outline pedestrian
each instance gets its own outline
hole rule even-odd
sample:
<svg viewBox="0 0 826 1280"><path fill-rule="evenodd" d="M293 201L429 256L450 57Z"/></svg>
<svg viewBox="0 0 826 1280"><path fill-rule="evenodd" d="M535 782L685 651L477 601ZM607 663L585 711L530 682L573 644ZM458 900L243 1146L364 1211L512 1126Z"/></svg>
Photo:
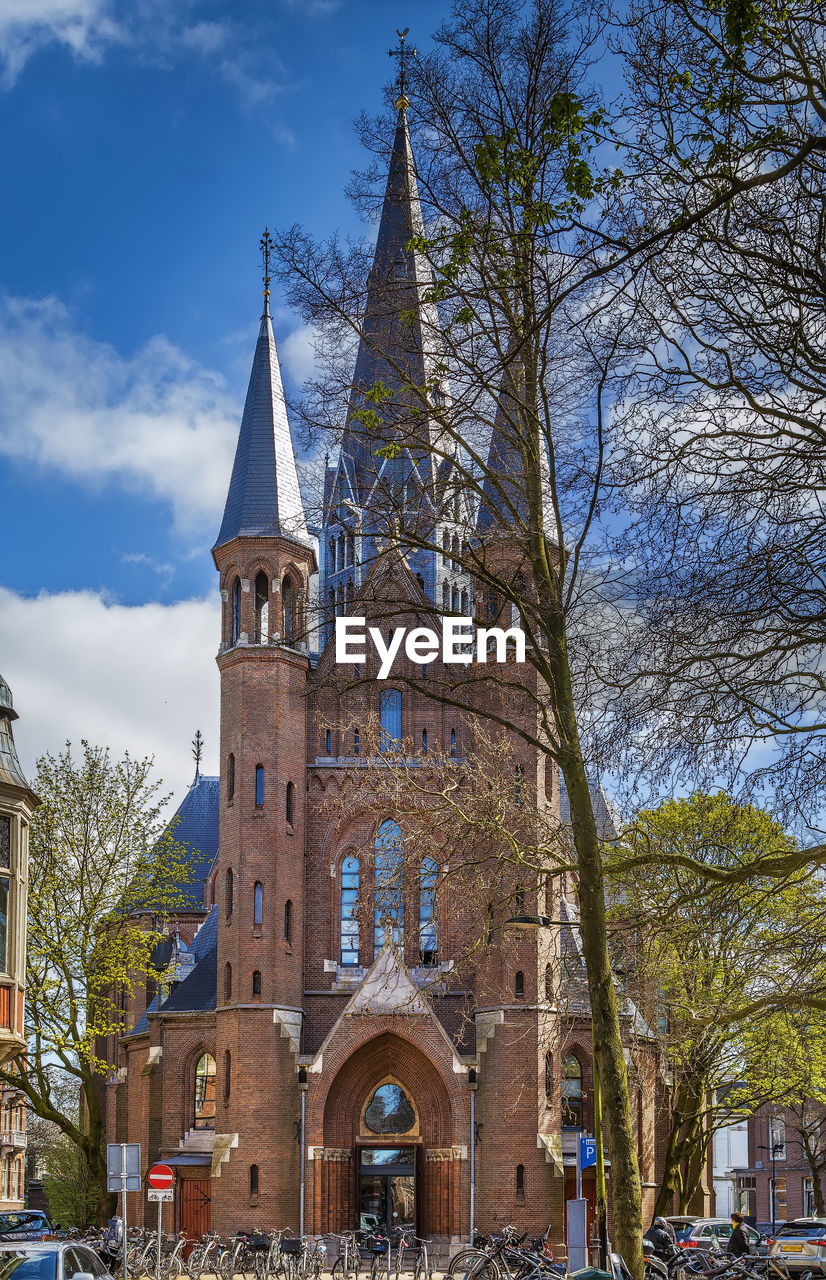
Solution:
<svg viewBox="0 0 826 1280"><path fill-rule="evenodd" d="M746 1228L744 1224L744 1215L738 1211L733 1211L731 1215L732 1231L726 1246L726 1253L734 1257L740 1257L751 1253L751 1246Z"/></svg>

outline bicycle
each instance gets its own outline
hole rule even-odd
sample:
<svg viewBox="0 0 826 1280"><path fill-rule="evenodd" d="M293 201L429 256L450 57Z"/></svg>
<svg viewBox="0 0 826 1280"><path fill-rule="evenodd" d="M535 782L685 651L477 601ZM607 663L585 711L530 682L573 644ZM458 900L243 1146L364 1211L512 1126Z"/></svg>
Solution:
<svg viewBox="0 0 826 1280"><path fill-rule="evenodd" d="M331 1273L334 1280L359 1280L362 1263L362 1258L358 1238L360 1233L356 1230L351 1230L332 1237L338 1242L338 1256L333 1264Z"/></svg>

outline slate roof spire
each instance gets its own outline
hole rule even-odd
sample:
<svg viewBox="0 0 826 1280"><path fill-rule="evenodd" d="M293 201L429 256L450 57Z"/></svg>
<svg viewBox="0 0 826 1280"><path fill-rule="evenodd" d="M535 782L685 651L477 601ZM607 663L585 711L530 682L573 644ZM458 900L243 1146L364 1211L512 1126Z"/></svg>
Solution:
<svg viewBox="0 0 826 1280"><path fill-rule="evenodd" d="M344 471L351 500L364 507L382 464L375 451L394 434L391 420L381 440L368 433L351 411L363 405L363 393L380 381L393 388L407 381L418 387L438 387L441 406L450 395L438 370L444 353L436 303L424 299L434 280L426 255L409 246L412 239L425 233L407 116L409 101L402 92L396 102L398 115L372 267L368 279L362 338L359 345L350 400L350 414L342 445L340 468ZM435 465L434 456L416 460L426 480L435 479L426 472Z"/></svg>
<svg viewBox="0 0 826 1280"><path fill-rule="evenodd" d="M310 541L301 495L269 305L269 256L272 248L269 233L265 232L261 245L264 261L264 305L223 520L215 547L219 547L238 537L284 537L308 545Z"/></svg>

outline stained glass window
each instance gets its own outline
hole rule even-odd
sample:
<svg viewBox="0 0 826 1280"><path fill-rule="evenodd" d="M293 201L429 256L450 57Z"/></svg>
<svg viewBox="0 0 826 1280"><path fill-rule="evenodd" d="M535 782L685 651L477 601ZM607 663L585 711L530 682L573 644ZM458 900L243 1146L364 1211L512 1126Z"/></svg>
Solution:
<svg viewBox="0 0 826 1280"><path fill-rule="evenodd" d="M437 864L433 858L427 857L421 861L419 876L419 957L422 964L433 965L437 963L437 934L435 912L436 887L438 876Z"/></svg>
<svg viewBox="0 0 826 1280"><path fill-rule="evenodd" d="M341 966L359 966L359 926L357 917L360 885L360 871L358 859L353 855L348 855L342 862L341 875Z"/></svg>
<svg viewBox="0 0 826 1280"><path fill-rule="evenodd" d="M385 927L389 924L392 929L392 939L395 945L404 947L404 888L403 839L401 829L393 819L386 819L380 826L376 835L374 861L374 954L378 954L385 941Z"/></svg>
<svg viewBox="0 0 826 1280"><path fill-rule="evenodd" d="M194 1128L214 1128L216 1106L216 1067L215 1060L209 1053L205 1053L198 1060L195 1071Z"/></svg>

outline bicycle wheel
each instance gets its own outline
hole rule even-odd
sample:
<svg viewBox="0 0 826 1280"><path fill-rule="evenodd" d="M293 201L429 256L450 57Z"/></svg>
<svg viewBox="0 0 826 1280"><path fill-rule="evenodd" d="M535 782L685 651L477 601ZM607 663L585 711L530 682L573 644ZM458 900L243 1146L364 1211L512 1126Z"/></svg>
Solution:
<svg viewBox="0 0 826 1280"><path fill-rule="evenodd" d="M218 1266L218 1273L222 1280L231 1280L235 1272L235 1264L234 1251L228 1247L221 1255Z"/></svg>
<svg viewBox="0 0 826 1280"><path fill-rule="evenodd" d="M475 1250L466 1250L456 1255L451 1261L447 1274L451 1280L501 1280L500 1270L496 1262L486 1254Z"/></svg>
<svg viewBox="0 0 826 1280"><path fill-rule="evenodd" d="M164 1269L164 1274L167 1280L177 1280L182 1275L183 1269L183 1265L180 1257L176 1255L170 1258L168 1263Z"/></svg>
<svg viewBox="0 0 826 1280"><path fill-rule="evenodd" d="M203 1271L203 1254L201 1250L193 1249L186 1263L186 1269L190 1280L199 1280Z"/></svg>

